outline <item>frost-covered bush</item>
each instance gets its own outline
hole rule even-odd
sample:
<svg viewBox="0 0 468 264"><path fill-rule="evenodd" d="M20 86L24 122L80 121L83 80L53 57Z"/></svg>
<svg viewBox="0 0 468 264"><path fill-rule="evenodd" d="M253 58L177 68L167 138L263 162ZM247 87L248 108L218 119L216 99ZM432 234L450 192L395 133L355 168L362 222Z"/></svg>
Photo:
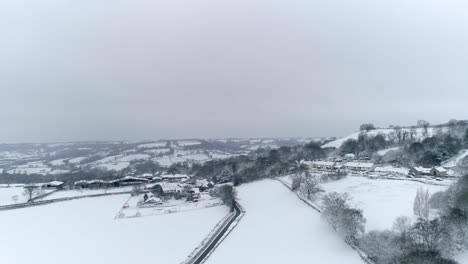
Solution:
<svg viewBox="0 0 468 264"><path fill-rule="evenodd" d="M361 209L352 208L349 204L350 198L347 193L340 194L335 192L331 192L323 197L323 208L322 215L333 228L349 243L356 244L361 235L364 233L366 220Z"/></svg>

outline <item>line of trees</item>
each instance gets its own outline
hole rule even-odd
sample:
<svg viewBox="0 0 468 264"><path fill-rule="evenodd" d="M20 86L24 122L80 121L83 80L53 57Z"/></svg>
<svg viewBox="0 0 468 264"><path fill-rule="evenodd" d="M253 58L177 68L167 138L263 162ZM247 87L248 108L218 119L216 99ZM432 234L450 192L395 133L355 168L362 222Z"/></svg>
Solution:
<svg viewBox="0 0 468 264"><path fill-rule="evenodd" d="M335 230L349 243L354 245L357 244L358 240L365 232L365 225L367 221L365 218L361 209L353 208L349 203L351 199L347 193L339 193L333 192L323 196L322 215L325 219L332 227Z"/></svg>

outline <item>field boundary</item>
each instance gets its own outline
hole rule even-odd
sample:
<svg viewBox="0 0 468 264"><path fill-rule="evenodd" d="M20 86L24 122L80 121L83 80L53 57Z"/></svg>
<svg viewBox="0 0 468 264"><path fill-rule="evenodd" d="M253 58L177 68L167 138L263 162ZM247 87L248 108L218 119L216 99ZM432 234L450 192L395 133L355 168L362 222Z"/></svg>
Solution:
<svg viewBox="0 0 468 264"><path fill-rule="evenodd" d="M239 223L245 214L245 211L241 205L236 202L234 206L234 210L218 222L218 223L210 233L192 253L188 257L182 264L201 264L205 262L217 248Z"/></svg>
<svg viewBox="0 0 468 264"><path fill-rule="evenodd" d="M79 196L69 197L58 198L54 199L39 201L34 201L23 203L8 205L6 205L0 206L0 211L12 210L30 207L45 205L60 202L68 201L86 198L91 198L116 195L129 194L132 192L130 191L124 191L122 192L108 193L96 194Z"/></svg>

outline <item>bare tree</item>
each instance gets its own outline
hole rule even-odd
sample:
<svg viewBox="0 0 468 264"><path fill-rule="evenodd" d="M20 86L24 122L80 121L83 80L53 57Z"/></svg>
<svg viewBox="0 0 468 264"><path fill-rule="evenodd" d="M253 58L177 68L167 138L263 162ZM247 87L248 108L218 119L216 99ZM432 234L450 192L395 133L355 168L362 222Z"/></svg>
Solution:
<svg viewBox="0 0 468 264"><path fill-rule="evenodd" d="M413 208L414 214L421 218L426 219L430 218L429 217L430 207L429 200L430 202L430 197L429 192L427 189L424 191L421 186L417 191L417 193L414 201Z"/></svg>
<svg viewBox="0 0 468 264"><path fill-rule="evenodd" d="M302 181L302 177L297 175L293 177L291 187L292 190L297 190L301 187Z"/></svg>
<svg viewBox="0 0 468 264"><path fill-rule="evenodd" d="M303 195L304 195L310 200L314 198L319 193L324 191L319 187L318 181L316 178L312 177L305 177L302 183L301 189L300 189Z"/></svg>
<svg viewBox="0 0 468 264"><path fill-rule="evenodd" d="M237 197L237 192L235 188L233 186L229 185L223 185L214 189L212 193L215 196L220 198L226 206L227 205L233 212Z"/></svg>
<svg viewBox="0 0 468 264"><path fill-rule="evenodd" d="M17 195L13 195L11 198L15 204L18 202L19 198L19 196Z"/></svg>
<svg viewBox="0 0 468 264"><path fill-rule="evenodd" d="M32 185L28 185L24 187L23 196L26 198L27 202L33 201L31 200L36 197L37 197L39 193L39 189L38 186Z"/></svg>
<svg viewBox="0 0 468 264"><path fill-rule="evenodd" d="M132 188L132 190L131 195L133 196L137 196L141 194L143 190L143 188L139 183L138 185L134 185Z"/></svg>
<svg viewBox="0 0 468 264"><path fill-rule="evenodd" d="M374 124L370 123L365 123L367 124L362 124L360 127L360 131L365 131L367 132L371 130L374 130L375 128Z"/></svg>
<svg viewBox="0 0 468 264"><path fill-rule="evenodd" d="M431 124L427 121L423 120L418 120L417 125L419 126L417 127L422 127L424 129L423 131L423 135L426 139L428 136L428 128L430 125Z"/></svg>

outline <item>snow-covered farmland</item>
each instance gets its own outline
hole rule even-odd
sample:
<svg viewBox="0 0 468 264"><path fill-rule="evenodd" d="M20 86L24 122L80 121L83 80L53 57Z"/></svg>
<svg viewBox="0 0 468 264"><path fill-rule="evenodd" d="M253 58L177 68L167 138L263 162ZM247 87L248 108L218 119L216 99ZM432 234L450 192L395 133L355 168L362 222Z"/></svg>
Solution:
<svg viewBox="0 0 468 264"><path fill-rule="evenodd" d="M182 147L189 146L200 145L201 143L200 141L190 140L186 140L184 141L177 141L177 144Z"/></svg>
<svg viewBox="0 0 468 264"><path fill-rule="evenodd" d="M6 205L13 204L16 202L11 198L16 195L18 199L18 203L26 202L26 198L23 196L24 188L20 187L11 187L7 188L0 188L0 205Z"/></svg>
<svg viewBox="0 0 468 264"><path fill-rule="evenodd" d="M54 160L49 163L53 166L60 166L65 165L65 162L63 162L67 159L56 159L58 160Z"/></svg>
<svg viewBox="0 0 468 264"><path fill-rule="evenodd" d="M452 168L456 166L457 166L458 163L465 158L468 157L468 150L462 150L459 155L456 156L442 164L442 166L448 168Z"/></svg>
<svg viewBox="0 0 468 264"><path fill-rule="evenodd" d="M70 159L68 162L72 164L78 164L85 159L87 158L85 157L75 157L77 158Z"/></svg>
<svg viewBox="0 0 468 264"><path fill-rule="evenodd" d="M2 232L0 239L0 248L9 249L2 251L1 263L27 264L31 263L42 264L60 264L65 261L69 264L95 264L110 263L117 264L140 263L180 263L192 252L214 227L228 212L226 207L220 206L202 210L156 216L114 220L115 215L127 199L129 195L118 195L96 198L88 198L23 209L0 212L0 226L8 226L9 232ZM27 255L24 252L28 237L33 239L35 245L27 247Z"/></svg>
<svg viewBox="0 0 468 264"><path fill-rule="evenodd" d="M338 148L346 141L350 139L358 139L360 133L365 133L369 136L374 136L380 133L386 135L384 136L388 136L390 133L395 132L395 129L389 128L382 128L373 130L366 132L358 131L346 136L330 142L322 146L325 147L331 147ZM436 134L439 129L446 132L447 128L439 128L429 127L427 130L427 136L432 136ZM423 139L425 135L425 130L422 128L416 128L415 130L414 128L415 136L418 139ZM411 132L412 129L408 128L403 128L400 130Z"/></svg>
<svg viewBox="0 0 468 264"><path fill-rule="evenodd" d="M346 192L350 194L353 200L353 204L362 209L367 220L366 229L367 231L376 229L381 230L391 228L394 220L400 216L414 217L413 210L413 203L416 192L419 187L427 188L431 194L435 192L446 190L446 186L431 185L413 181L401 180L379 179L370 179L365 177L349 176L344 179L337 181L321 184L326 192L337 192L341 193Z"/></svg>
<svg viewBox="0 0 468 264"><path fill-rule="evenodd" d="M144 149L148 148L148 149L152 148L156 148L165 147L167 144L167 142L154 142L156 143L151 143L141 144L136 147L140 148L144 148Z"/></svg>
<svg viewBox="0 0 468 264"><path fill-rule="evenodd" d="M463 264L468 263L468 252L466 252L464 253L459 255L454 258L457 261L461 264Z"/></svg>
<svg viewBox="0 0 468 264"><path fill-rule="evenodd" d="M292 263L316 263L339 264L345 263L350 264L364 263L357 254L346 244L342 240L322 218L318 213L299 200L295 194L290 191L279 182L271 180L262 181L248 184L238 187L240 202L245 208L247 213L237 226L210 257L206 263L211 264L265 263L273 264Z"/></svg>
<svg viewBox="0 0 468 264"><path fill-rule="evenodd" d="M102 194L109 193L114 193L131 191L132 190L132 186L127 186L129 187L112 188L105 190L107 189L92 189L70 190L61 190L53 193L44 197L43 200L57 199L60 198L76 197L90 195Z"/></svg>

